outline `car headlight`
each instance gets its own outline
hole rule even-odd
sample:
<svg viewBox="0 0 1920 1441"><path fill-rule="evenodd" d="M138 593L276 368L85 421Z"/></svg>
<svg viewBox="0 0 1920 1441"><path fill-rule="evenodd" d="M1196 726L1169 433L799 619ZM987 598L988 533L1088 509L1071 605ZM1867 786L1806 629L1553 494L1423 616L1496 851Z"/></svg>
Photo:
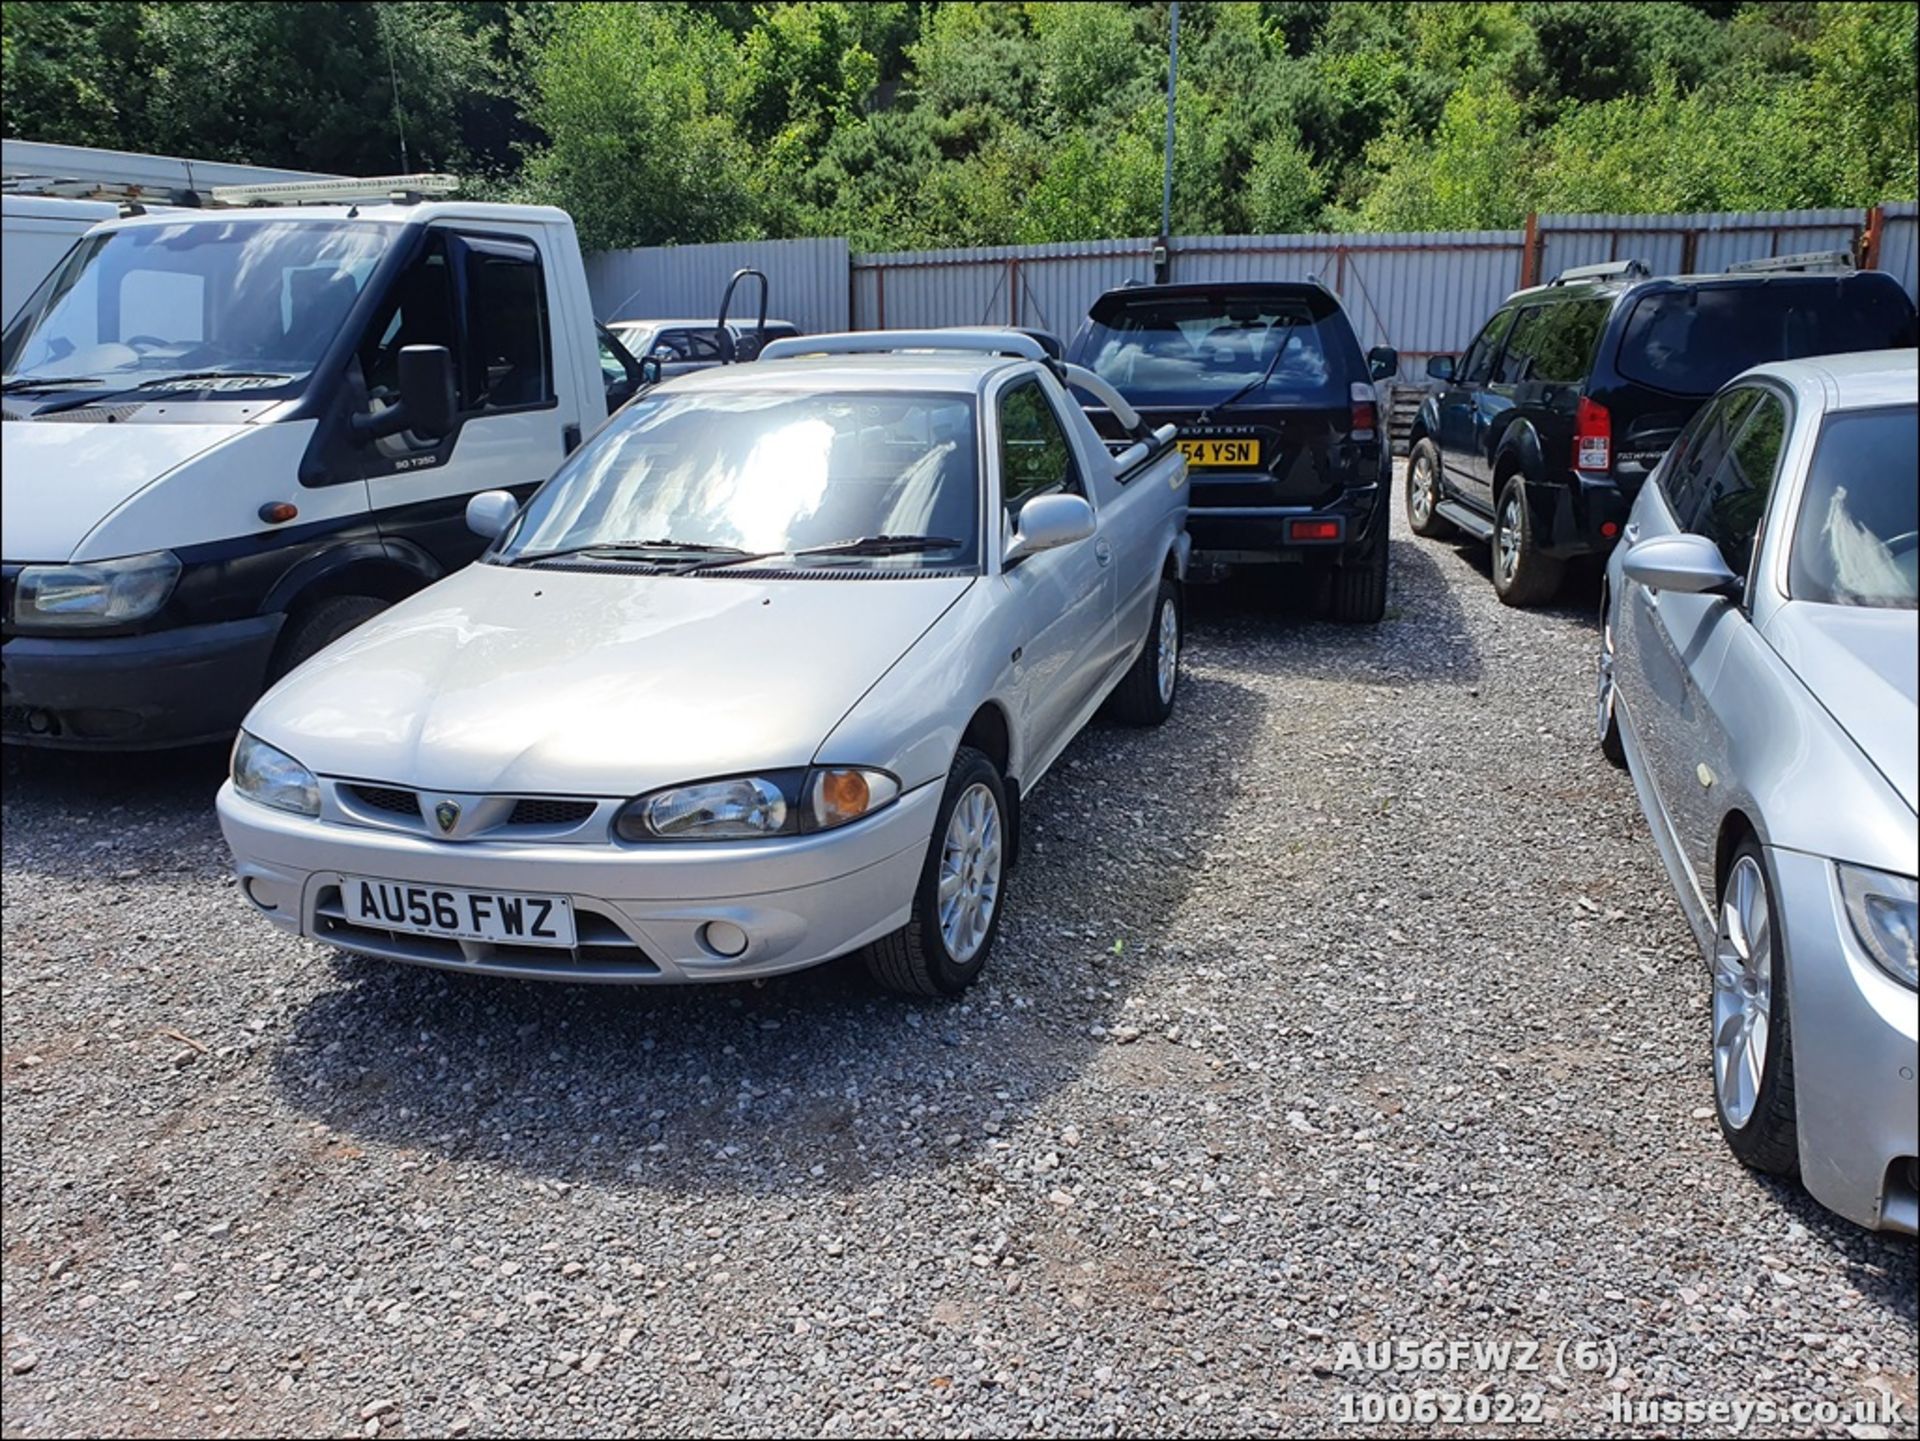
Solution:
<svg viewBox="0 0 1920 1441"><path fill-rule="evenodd" d="M320 811L318 782L313 773L288 754L243 731L238 736L232 755L231 774L236 792L260 804L309 817L317 817Z"/></svg>
<svg viewBox="0 0 1920 1441"><path fill-rule="evenodd" d="M887 772L859 767L819 767L726 778L665 789L637 798L622 809L615 821L615 834L627 841L740 840L819 832L858 820L890 804L900 793L899 781Z"/></svg>
<svg viewBox="0 0 1920 1441"><path fill-rule="evenodd" d="M109 560L59 565L28 565L19 572L15 597L15 622L40 627L98 627L129 623L150 617L167 601L181 572L181 563L172 552L161 551Z"/></svg>
<svg viewBox="0 0 1920 1441"><path fill-rule="evenodd" d="M1854 934L1869 956L1884 970L1909 987L1920 989L1920 962L1916 958L1916 947L1920 937L1920 885L1912 878L1836 862L1842 896Z"/></svg>

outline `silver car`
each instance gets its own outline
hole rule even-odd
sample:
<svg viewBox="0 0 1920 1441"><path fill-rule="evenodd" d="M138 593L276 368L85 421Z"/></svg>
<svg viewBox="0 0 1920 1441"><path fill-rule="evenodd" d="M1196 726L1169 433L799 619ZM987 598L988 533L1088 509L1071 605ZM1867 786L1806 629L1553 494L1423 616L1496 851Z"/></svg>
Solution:
<svg viewBox="0 0 1920 1441"><path fill-rule="evenodd" d="M245 897L275 925L367 956L533 978L633 983L739 979L795 970L861 948L881 981L911 993L955 995L981 973L1002 917L1023 799L1103 702L1130 723L1159 724L1176 703L1187 473L1169 426L1152 432L1111 388L1013 331L874 333L775 342L758 365L712 369L663 383L626 407L520 509L505 491L474 497L468 522L495 541L481 561L388 610L293 672L247 718L217 807ZM1103 441L1068 384L1117 412L1128 438Z"/></svg>
<svg viewBox="0 0 1920 1441"><path fill-rule="evenodd" d="M1916 847L1916 675L1920 494L1914 353L1889 351L1765 365L1739 376L1693 419L1643 488L1606 573L1596 715L1604 750L1629 768L1659 851L1712 970L1712 1065L1719 1124L1737 1157L1760 1170L1799 1177L1819 1202L1864 1226L1914 1233L1920 1218L1916 1070Z"/></svg>

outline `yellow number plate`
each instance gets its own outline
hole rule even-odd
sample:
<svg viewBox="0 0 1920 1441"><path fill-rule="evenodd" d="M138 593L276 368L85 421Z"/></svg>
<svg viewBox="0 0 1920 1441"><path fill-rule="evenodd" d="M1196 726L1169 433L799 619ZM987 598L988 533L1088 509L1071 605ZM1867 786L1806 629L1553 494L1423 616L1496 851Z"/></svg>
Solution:
<svg viewBox="0 0 1920 1441"><path fill-rule="evenodd" d="M1192 467L1257 467L1260 459L1260 444L1255 439L1181 439L1177 443Z"/></svg>

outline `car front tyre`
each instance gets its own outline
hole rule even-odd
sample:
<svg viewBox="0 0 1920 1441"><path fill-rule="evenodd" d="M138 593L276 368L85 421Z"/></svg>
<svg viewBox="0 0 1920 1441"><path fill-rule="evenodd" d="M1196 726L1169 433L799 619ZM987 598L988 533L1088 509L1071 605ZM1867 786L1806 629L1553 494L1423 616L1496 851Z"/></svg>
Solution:
<svg viewBox="0 0 1920 1441"><path fill-rule="evenodd" d="M1443 538L1454 534L1456 528L1436 512L1441 499L1439 484L1440 456L1437 447L1431 439L1423 439L1414 445L1409 457L1405 493L1405 508L1409 527L1415 535L1431 538Z"/></svg>
<svg viewBox="0 0 1920 1441"><path fill-rule="evenodd" d="M1171 579L1162 577L1143 646L1134 663L1112 694L1111 713L1125 724L1157 727L1171 715L1177 694L1183 625L1180 589Z"/></svg>
<svg viewBox="0 0 1920 1441"><path fill-rule="evenodd" d="M1611 595L1603 595L1600 622L1600 643L1597 654L1596 673L1596 730L1599 747L1607 760L1618 768L1627 769L1627 761L1617 715L1616 655L1613 641Z"/></svg>
<svg viewBox="0 0 1920 1441"><path fill-rule="evenodd" d="M982 752L962 745L947 778L907 926L868 945L865 958L871 975L885 988L905 994L932 997L958 997L980 976L996 938L1003 907L1007 859L1010 851L1005 790L1000 772Z"/></svg>
<svg viewBox="0 0 1920 1441"><path fill-rule="evenodd" d="M1760 846L1750 837L1736 850L1722 889L1713 958L1712 1055L1716 1109L1721 1130L1737 1158L1751 1168L1786 1177L1799 1173L1791 1034L1784 959L1770 878Z"/></svg>
<svg viewBox="0 0 1920 1441"><path fill-rule="evenodd" d="M1540 553L1523 476L1517 473L1506 480L1497 500L1492 552L1493 581L1500 600L1509 606L1522 607L1542 604L1552 599L1560 588L1564 568L1560 560Z"/></svg>

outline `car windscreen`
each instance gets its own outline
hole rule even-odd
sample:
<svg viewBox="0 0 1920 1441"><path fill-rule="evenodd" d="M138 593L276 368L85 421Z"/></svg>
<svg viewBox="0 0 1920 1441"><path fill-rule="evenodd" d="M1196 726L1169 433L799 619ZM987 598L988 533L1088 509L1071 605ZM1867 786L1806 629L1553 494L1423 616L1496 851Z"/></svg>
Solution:
<svg viewBox="0 0 1920 1441"><path fill-rule="evenodd" d="M1823 603L1892 608L1920 607L1920 445L1915 441L1920 418L1914 405L1835 413L1824 422L1814 449L1794 531L1789 561L1789 594L1795 599Z"/></svg>
<svg viewBox="0 0 1920 1441"><path fill-rule="evenodd" d="M979 474L974 401L968 395L915 393L657 392L634 402L561 468L534 497L494 558L506 562L544 552L655 541L779 554L877 536L937 536L960 544L861 560L866 564L971 567L979 559Z"/></svg>
<svg viewBox="0 0 1920 1441"><path fill-rule="evenodd" d="M312 372L345 321L373 269L392 243L396 228L383 224L324 221L193 219L174 224L137 226L85 237L17 314L0 347L8 384L73 377L77 388L115 390L143 385L162 386L169 376L195 376L195 388L223 392L270 392L292 388Z"/></svg>
<svg viewBox="0 0 1920 1441"><path fill-rule="evenodd" d="M1350 376L1338 328L1346 322L1328 300L1308 295L1237 296L1227 293L1186 296L1158 296L1102 302L1075 345L1079 361L1113 385L1136 406L1208 406L1252 384L1241 404L1347 405Z"/></svg>
<svg viewBox="0 0 1920 1441"><path fill-rule="evenodd" d="M1908 346L1914 343L1914 309L1898 288L1849 279L1813 278L1697 286L1648 293L1636 302L1624 328L1616 363L1625 378L1670 393L1705 397L1751 366L1784 359Z"/></svg>

